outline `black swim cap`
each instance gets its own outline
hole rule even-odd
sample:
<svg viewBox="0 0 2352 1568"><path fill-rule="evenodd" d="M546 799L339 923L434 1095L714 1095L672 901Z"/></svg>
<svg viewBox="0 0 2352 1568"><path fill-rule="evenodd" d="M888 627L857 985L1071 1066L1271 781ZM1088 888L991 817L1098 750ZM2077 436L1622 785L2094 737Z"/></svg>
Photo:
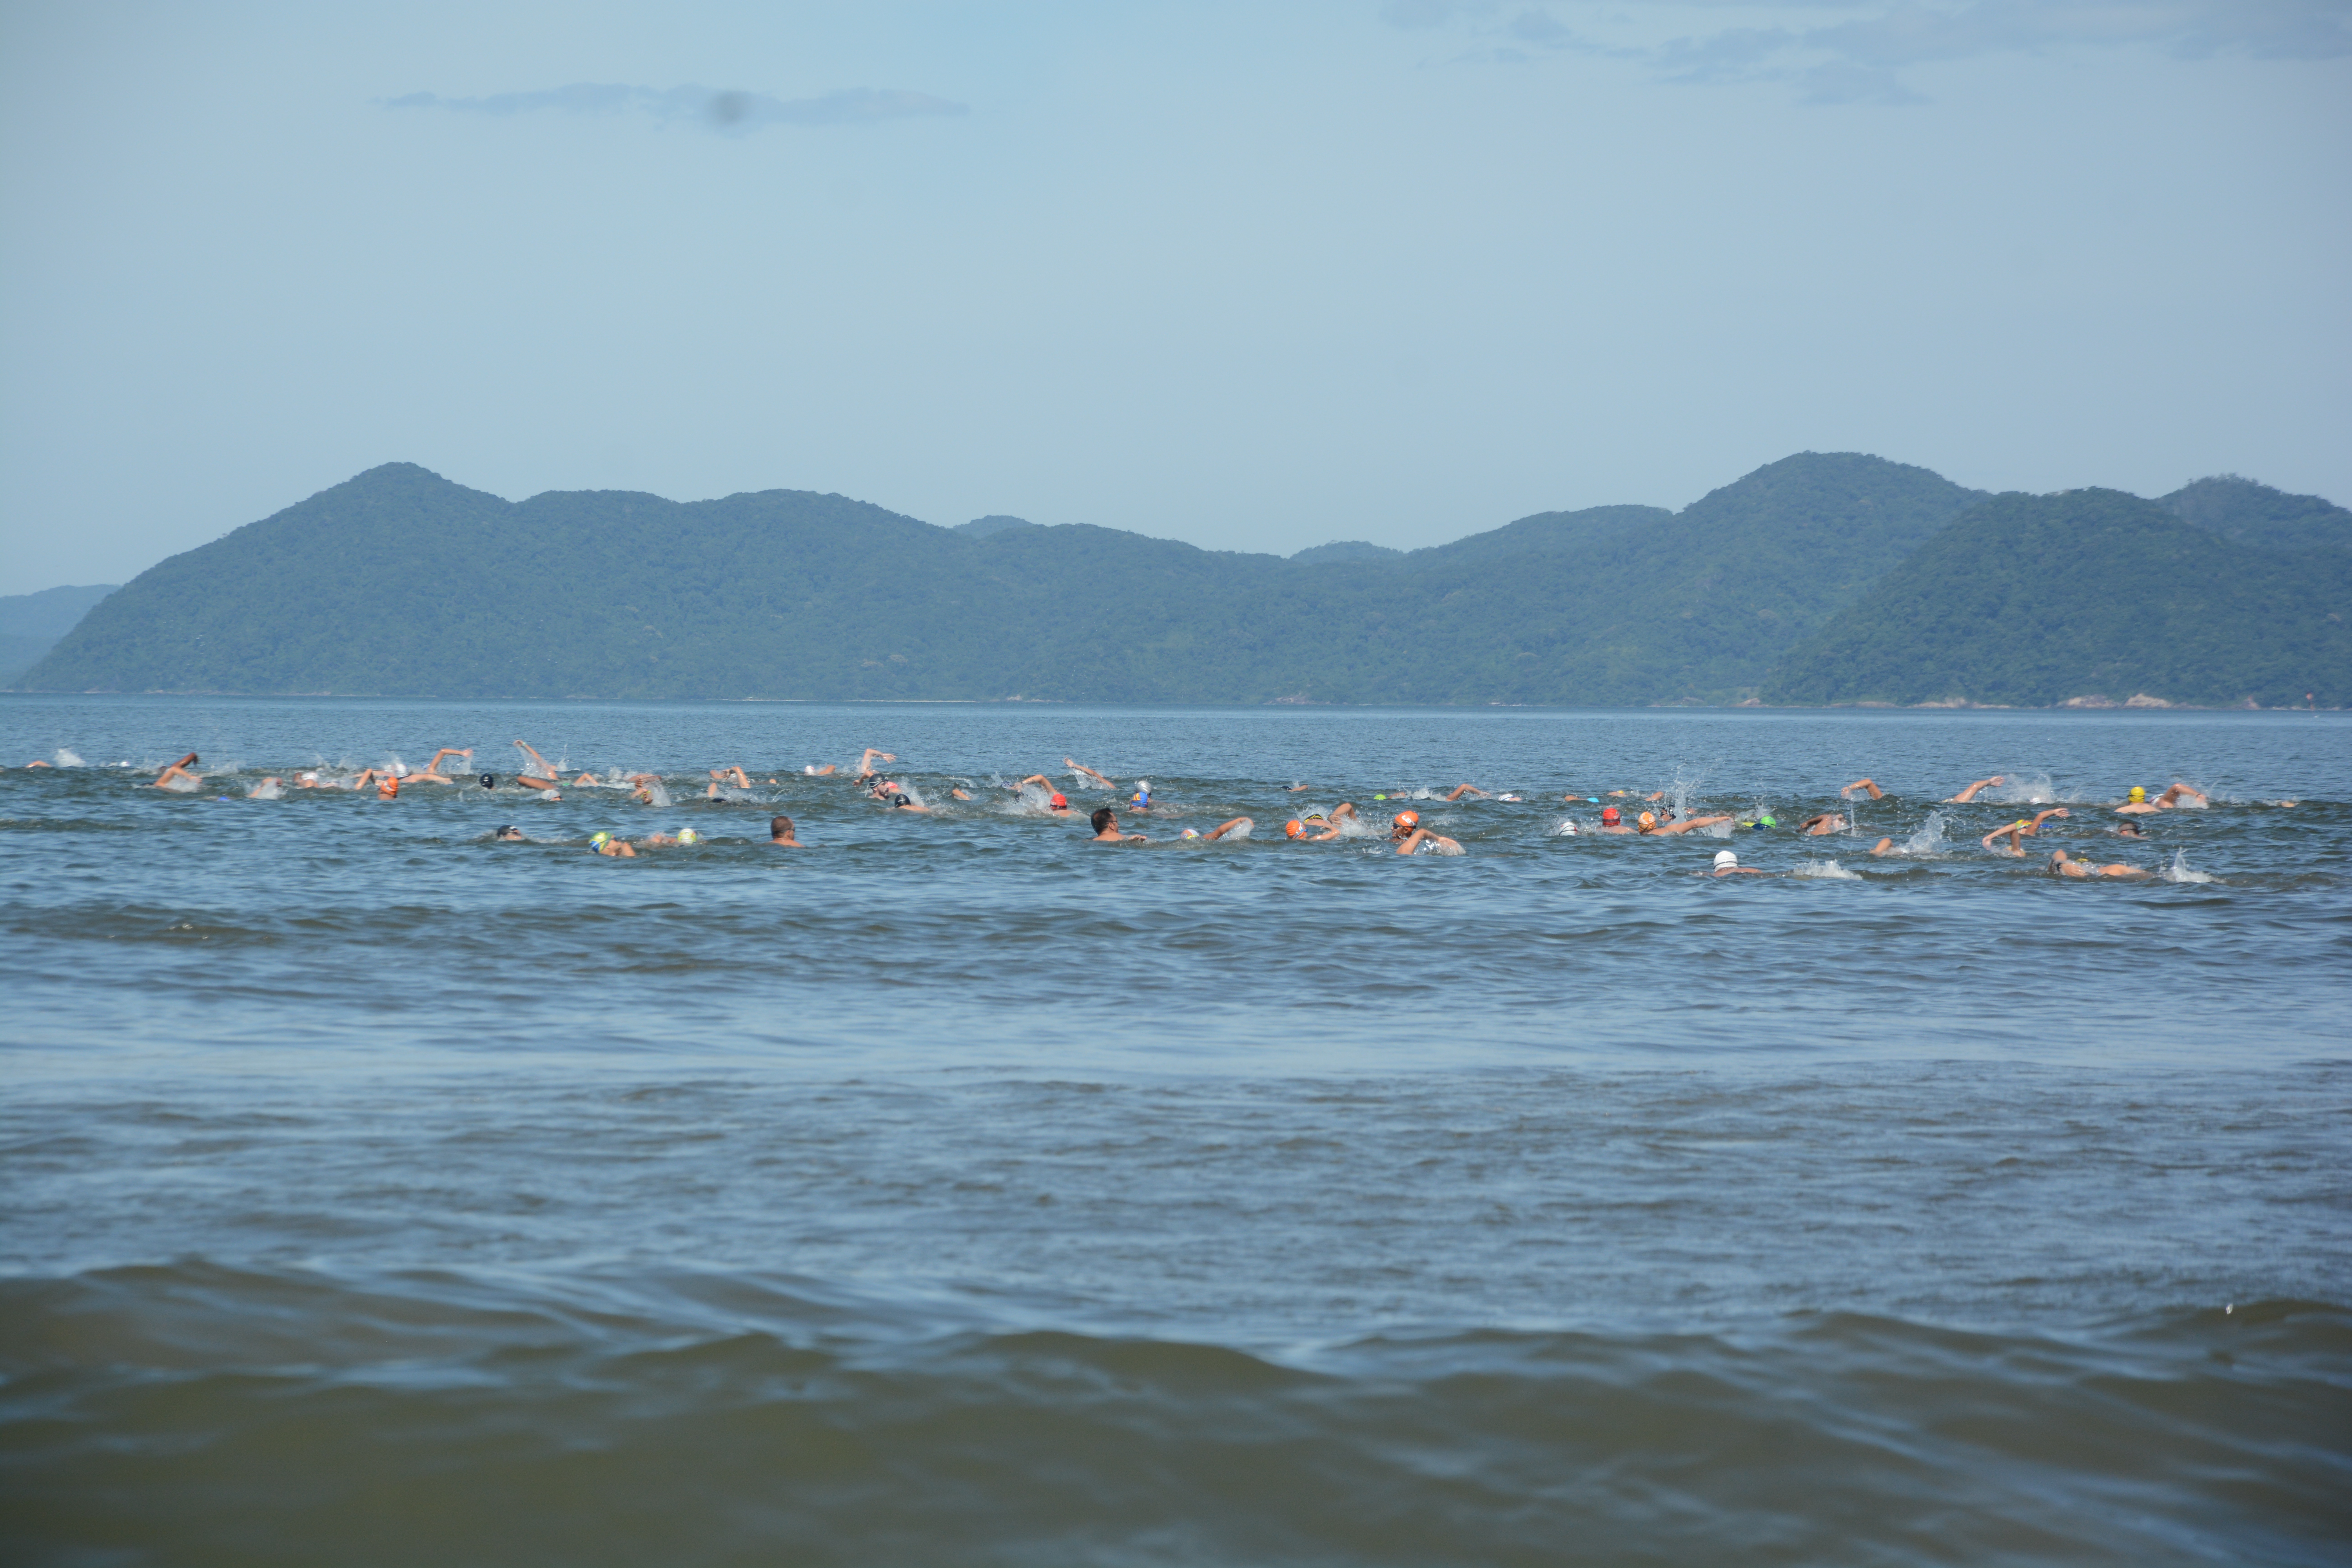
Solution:
<svg viewBox="0 0 2352 1568"><path fill-rule="evenodd" d="M480 775L480 785L487 790L496 788L496 774L489 773L485 773Z"/></svg>

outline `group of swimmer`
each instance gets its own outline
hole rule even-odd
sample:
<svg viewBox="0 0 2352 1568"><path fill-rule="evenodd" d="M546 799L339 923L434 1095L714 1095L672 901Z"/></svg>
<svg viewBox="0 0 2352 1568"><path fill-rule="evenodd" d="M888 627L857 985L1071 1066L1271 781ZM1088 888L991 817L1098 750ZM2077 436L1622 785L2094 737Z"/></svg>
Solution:
<svg viewBox="0 0 2352 1568"><path fill-rule="evenodd" d="M1461 843L1423 824L1418 811L1398 810L1382 829L1366 821L1355 803L1343 801L1328 813L1311 811L1283 825L1286 840L1315 844L1345 837L1381 839L1397 854L1464 854ZM1625 807L1571 792L1562 801L1603 805L1595 825L1564 822L1559 832L1664 838L1706 829L1771 829L1780 823L1762 807L1748 820L1729 813L1700 814L1664 805L1667 792L1657 790L1628 821ZM442 746L423 768L368 768L348 778L310 771L293 776L298 789L373 791L388 801L411 785L500 787L496 773L444 773L441 765L453 757L470 766L473 750ZM560 799L563 788L625 789L643 805L670 805L666 783L658 774L582 772L570 780L526 741L517 740L524 763L511 783L542 799ZM877 764L897 763L897 754L868 746L845 775L884 809L928 815L933 810L909 784L883 773ZM2147 837L2137 819L2169 810L2207 807L2210 798L2193 785L2177 781L2152 799L2141 785L2110 809L2120 821L2101 831L2130 840ZM1979 840L1986 853L2025 859L2025 839L2040 836L2046 823L2074 816L2069 806L2053 806L1995 828ZM1068 819L1080 815L1052 778L1040 772L998 786L1026 801L1038 815ZM704 837L689 827L674 836L657 832L633 841L605 831L593 835L589 847L601 857L635 858L641 849L694 846ZM2146 868L2078 857L2061 847L2049 856L2052 873L2070 879L2147 877ZM709 769L706 800L744 801L754 788L752 773L739 763ZM1118 808L1107 805L1086 814L1092 843L1131 845L1152 841L1122 825ZM152 787L191 794L204 785L198 756L194 752L162 768ZM1248 837L1255 824L1244 815L1204 831L1184 828L1178 842ZM1848 833L1852 826L1845 813L1824 810L1794 825L1803 837ZM1509 803L1528 798L1465 783L1437 797L1454 804L1474 796ZM2009 781L1999 773L1975 781L1937 804L1965 805ZM777 815L770 821L770 846L803 848L791 816ZM1066 756L1063 766L1095 787L1118 793L1123 787L1107 774ZM1711 876L1763 875L1727 848L1715 855ZM1838 789L1841 801L1884 799L1888 792L1865 776ZM1152 813L1150 784L1140 779L1125 805L1131 816ZM272 775L247 792L257 798L278 798L287 781ZM798 773L810 778L843 776L844 768L828 763L804 765ZM1893 837L1880 837L1869 852L1875 858L1901 853ZM503 841L526 838L520 826L504 826L492 836ZM972 792L956 784L946 792L957 801L973 801ZM1286 794L1311 787L1294 782Z"/></svg>

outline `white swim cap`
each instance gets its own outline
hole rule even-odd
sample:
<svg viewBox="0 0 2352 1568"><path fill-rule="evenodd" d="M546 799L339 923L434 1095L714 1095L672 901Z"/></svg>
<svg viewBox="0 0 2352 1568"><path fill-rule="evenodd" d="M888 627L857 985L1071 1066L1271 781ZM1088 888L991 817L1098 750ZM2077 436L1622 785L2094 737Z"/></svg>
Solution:
<svg viewBox="0 0 2352 1568"><path fill-rule="evenodd" d="M678 837L678 842L682 845L691 845L698 842L700 837L697 831L689 827L682 829Z"/></svg>
<svg viewBox="0 0 2352 1568"><path fill-rule="evenodd" d="M1738 856L1732 851L1727 849L1717 852L1712 862L1717 868L1738 866Z"/></svg>

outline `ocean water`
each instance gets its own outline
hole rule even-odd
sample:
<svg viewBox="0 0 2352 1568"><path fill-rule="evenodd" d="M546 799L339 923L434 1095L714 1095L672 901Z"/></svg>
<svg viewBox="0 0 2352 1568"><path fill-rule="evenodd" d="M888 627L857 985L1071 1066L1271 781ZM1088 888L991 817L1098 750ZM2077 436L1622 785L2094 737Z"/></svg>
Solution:
<svg viewBox="0 0 2352 1568"><path fill-rule="evenodd" d="M2352 726L2339 714L1128 710L1051 706L528 704L0 697L0 923L8 953L0 1136L0 1540L30 1563L2347 1563L2352 1549ZM1375 837L1286 843L1284 820L1346 799L1371 816L1412 808L1464 853L1400 858ZM1147 844L1101 847L1002 787L1040 772L1085 811L1152 785ZM499 787L407 785L394 801L298 784L467 746ZM1640 840L1591 834L1601 805L1565 795L1776 817L1779 826ZM889 812L837 775L872 744L934 812ZM2112 802L2179 778L2210 796L2118 840ZM559 801L518 791L516 736L567 767ZM660 774L667 806L567 782L581 769ZM1986 852L1981 834L2058 804L2021 861ZM586 842L690 828L704 840L611 859ZM2151 873L2082 882L2050 874L2052 848ZM149 788L157 766L194 749L201 791ZM708 768L738 763L753 785L705 800ZM1837 786L1869 774L1888 795L1841 805ZM1941 799L1995 772L2010 781L1967 805ZM1182 841L1240 815L1245 840ZM1465 781L1525 800L1436 798ZM1721 848L1765 876L1707 876ZM780 811L810 848L766 845ZM1081 789L1065 757L1120 781Z"/></svg>

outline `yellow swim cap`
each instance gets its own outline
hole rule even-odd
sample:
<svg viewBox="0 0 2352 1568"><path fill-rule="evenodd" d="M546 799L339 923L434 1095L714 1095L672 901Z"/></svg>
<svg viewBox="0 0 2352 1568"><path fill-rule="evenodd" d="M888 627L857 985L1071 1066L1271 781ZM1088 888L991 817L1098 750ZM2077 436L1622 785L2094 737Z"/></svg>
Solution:
<svg viewBox="0 0 2352 1568"><path fill-rule="evenodd" d="M2145 786L2131 786L2128 793L2130 801L2134 803L2144 803L2146 796Z"/></svg>

